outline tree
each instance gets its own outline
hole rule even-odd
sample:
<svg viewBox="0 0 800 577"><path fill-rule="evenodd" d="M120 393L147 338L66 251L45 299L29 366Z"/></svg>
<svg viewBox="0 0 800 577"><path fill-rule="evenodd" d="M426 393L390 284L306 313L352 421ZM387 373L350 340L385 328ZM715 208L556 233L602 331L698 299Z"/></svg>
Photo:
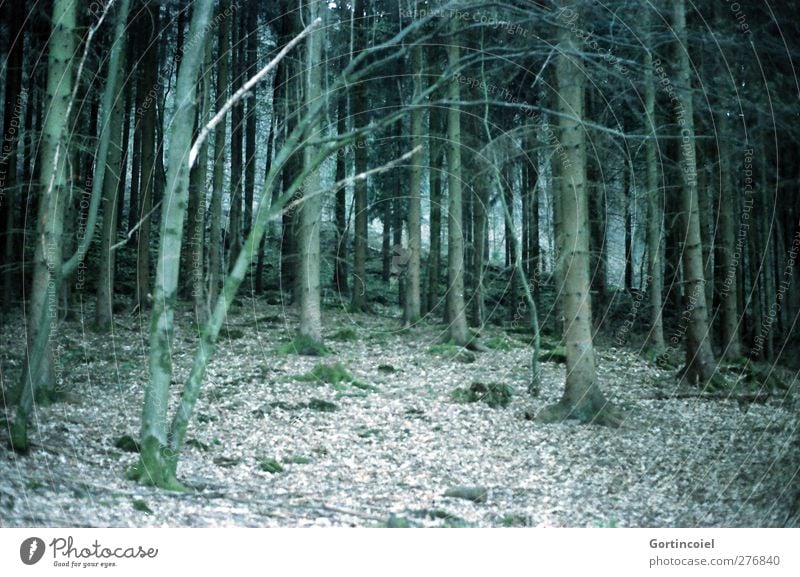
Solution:
<svg viewBox="0 0 800 577"><path fill-rule="evenodd" d="M222 122L215 130L214 139L214 161L212 179L212 192L210 204L209 266L208 279L208 303L215 303L218 296L222 273L222 198L225 176L226 146L226 123ZM216 67L215 109L220 109L227 100L228 94L228 80L230 49L230 17L221 17L217 30L217 60ZM221 0L219 7L219 12L224 15L230 11L230 0Z"/></svg>
<svg viewBox="0 0 800 577"><path fill-rule="evenodd" d="M460 111L458 103L460 99L460 87L458 82L450 82L448 88L448 97L451 102L447 115L448 202L448 271L447 316L450 338L456 345L467 346L471 340L466 320L464 296L464 254L462 220L462 199L461 132ZM457 42L451 42L448 47L448 63L452 70L458 68L460 57L460 49ZM450 31L454 36L458 31L457 21L452 19Z"/></svg>
<svg viewBox="0 0 800 577"><path fill-rule="evenodd" d="M353 311L362 312L367 312L366 262L368 245L367 184L366 179L360 179L355 182L354 189L354 251L352 297L351 307ZM353 49L354 56L361 54L366 48L367 33L364 0L354 0L353 7L354 14ZM365 81L363 81L353 88L351 101L353 110L354 129L361 130L368 125L368 106ZM358 145L355 150L355 174L363 174L367 169L367 152L366 147Z"/></svg>
<svg viewBox="0 0 800 577"><path fill-rule="evenodd" d="M422 170L421 155L418 155L413 164L411 171L408 196L408 235L409 253L404 314L404 324L408 326L417 323L421 316L420 274L421 230L421 198ZM412 49L412 57L411 62L414 85L414 98L418 99L423 90L423 48L416 43ZM423 138L423 108L416 105L411 111L411 147L421 149Z"/></svg>
<svg viewBox="0 0 800 577"><path fill-rule="evenodd" d="M620 425L621 417L604 397L597 382L594 347L592 340L592 325L589 268L589 241L588 196L585 173L586 161L584 128L582 124L584 107L584 85L585 79L576 33L567 27L560 30L556 70L559 98L558 102L560 142L556 149L558 176L558 210L557 231L559 274L562 284L561 301L564 318L564 336L567 360L567 373L564 394L557 404L546 407L537 415L537 419L547 422L574 418L582 422L614 426Z"/></svg>
<svg viewBox="0 0 800 577"><path fill-rule="evenodd" d="M685 221L685 244L682 256L686 288L685 301L682 315L687 317L688 325L686 336L686 364L682 371L683 378L689 382L708 382L715 371L715 361L709 338L709 325L707 317L707 310L697 184L697 169L695 153L695 137L689 59L684 0L676 0L673 7L673 25L678 41L676 92L678 97L676 115L683 138L680 148L682 183L682 210Z"/></svg>
<svg viewBox="0 0 800 577"><path fill-rule="evenodd" d="M179 267L175 266L180 257L184 220L188 201L189 169L186 159L191 144L196 103L195 96L197 78L204 50L202 42L194 42L184 51L178 76L175 110L170 124L169 153L166 199L161 213L160 238L150 328L149 372L150 376L146 390L141 424L140 463L133 475L141 482L168 488L177 488L168 462L167 407L172 370L171 339L174 317L174 308L177 295ZM214 0L199 0L194 4L190 30L191 37L195 38L207 27Z"/></svg>
<svg viewBox="0 0 800 577"><path fill-rule="evenodd" d="M0 305L6 312L16 292L15 274L12 263L15 258L15 236L14 232L17 222L16 212L17 200L17 175L19 140L19 126L22 121L21 115L29 98L28 90L22 91L21 83L22 79L23 49L25 38L25 25L24 2L20 0L13 0L7 7L10 18L9 34L11 44L5 66L6 75L4 90L3 140L0 146L0 223L4 229L0 236L0 261L4 266L2 290ZM27 103L27 110L31 110L31 102Z"/></svg>
<svg viewBox="0 0 800 577"><path fill-rule="evenodd" d="M319 170L313 170L305 180L301 207L298 243L299 252L298 271L300 306L300 316L299 335L308 341L304 346L304 350L309 347L315 352L321 347L322 338L321 329L320 271L321 181ZM308 36L306 43L305 82L305 104L307 110L311 110L315 102L322 97L322 52L323 34L319 32ZM306 144L303 150L305 166L307 173L312 165L318 152L314 146ZM309 22L315 21L319 14L319 1L311 0L305 4ZM320 123L311 123L306 134L310 138L316 137L320 127Z"/></svg>
<svg viewBox="0 0 800 577"><path fill-rule="evenodd" d="M158 158L161 154L160 149L156 147L156 132L158 120L156 107L165 83L159 81L158 41L160 28L160 8L155 0L144 0L145 4L139 15L139 25L145 44L145 51L141 61L143 67L137 89L137 116L137 127L140 137L141 172L138 197L140 203L137 222L134 226L138 225L136 245L137 269L135 303L141 310L149 306L150 283L150 258L151 224L158 168Z"/></svg>
<svg viewBox="0 0 800 577"><path fill-rule="evenodd" d="M103 186L103 223L101 245L101 255L97 293L95 320L96 328L105 332L111 328L113 312L113 292L115 273L115 244L117 233L118 191L124 170L121 137L125 99L121 90L122 86L118 85L108 88L114 92L114 101L109 120L109 151Z"/></svg>
<svg viewBox="0 0 800 577"><path fill-rule="evenodd" d="M648 255L650 322L649 344L655 355L660 355L665 349L662 314L663 310L663 267L661 243L663 236L663 192L658 182L656 117L655 112L655 84L653 76L653 60L649 45L645 51L644 69L645 93L645 130L651 136L645 141L646 153L646 178L648 215L646 237ZM650 39L650 7L643 8L645 29Z"/></svg>

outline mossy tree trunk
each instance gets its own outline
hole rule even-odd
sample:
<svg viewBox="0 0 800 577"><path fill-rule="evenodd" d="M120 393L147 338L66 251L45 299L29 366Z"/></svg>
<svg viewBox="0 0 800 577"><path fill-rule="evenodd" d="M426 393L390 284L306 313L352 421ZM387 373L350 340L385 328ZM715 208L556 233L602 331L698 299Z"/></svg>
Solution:
<svg viewBox="0 0 800 577"><path fill-rule="evenodd" d="M57 23L49 40L47 91L48 113L42 124L41 155L39 173L42 179L35 256L29 332L32 338L28 348L28 361L22 375L20 396L14 423L10 434L12 448L23 453L28 450L27 426L34 403L44 392L47 399L59 390L52 370L51 343L56 339L52 326L58 314L58 289L77 268L85 255L94 232L111 140L109 126L122 56L123 36L128 14L129 0L123 0L117 7L117 24L109 62L109 73L103 95L103 129L98 145L92 192L85 231L74 254L64 262L61 248L65 199L67 195L67 164L70 152L69 145L71 135L67 131L73 95L72 65L77 44L75 33L77 11L75 2L70 0L56 0L53 5L53 22ZM60 372L63 365L55 364Z"/></svg>
<svg viewBox="0 0 800 577"><path fill-rule="evenodd" d="M189 169L187 159L192 140L196 100L196 83L204 51L203 42L188 44L182 58L176 89L175 110L170 125L168 172L160 229L160 240L153 297L153 306L150 326L149 381L146 389L141 423L140 460L136 480L168 489L177 485L169 465L169 453L167 433L167 408L172 371L171 337L173 330L175 301L177 297L179 262L188 197ZM199 0L194 4L190 30L191 37L198 37L207 26L211 15L213 0Z"/></svg>
<svg viewBox="0 0 800 577"><path fill-rule="evenodd" d="M564 320L564 335L567 357L566 382L563 396L559 402L542 410L536 418L545 422L573 419L586 423L594 423L614 426L620 424L620 416L611 406L598 387L592 336L592 319L591 315L588 198L586 175L585 131L581 121L584 110L584 74L580 60L580 48L574 32L564 28L560 33L556 70L559 99L559 131L560 141L555 152L555 160L558 170L557 192L559 196L557 229L559 276L562 283L561 298Z"/></svg>

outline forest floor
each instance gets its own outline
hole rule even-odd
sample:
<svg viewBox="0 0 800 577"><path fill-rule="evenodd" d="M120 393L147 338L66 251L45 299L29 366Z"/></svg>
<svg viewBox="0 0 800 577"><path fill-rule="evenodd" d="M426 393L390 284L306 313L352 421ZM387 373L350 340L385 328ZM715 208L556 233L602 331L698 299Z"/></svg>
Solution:
<svg viewBox="0 0 800 577"><path fill-rule="evenodd" d="M796 391L748 405L725 399L670 398L676 379L631 352L598 351L599 386L627 416L618 430L570 423L543 425L524 417L561 398L565 373L564 364L542 363L542 389L536 400L525 394L531 351L527 336L489 325L480 336L493 350L472 356L442 343L444 326L424 323L403 332L387 308L379 315L353 315L331 306L324 312L325 338L333 353L321 359L277 352L295 332L297 314L261 300L245 299L230 314L191 424L177 474L191 490L176 494L134 484L123 476L138 456L118 440L126 434L137 438L146 374L147 316L118 315L112 334L96 334L78 320L62 324L59 355L66 391L65 401L37 409L31 433L33 448L27 457L9 451L7 423L14 418L13 408L0 412L0 526L377 526L408 524L420 526L763 527L797 525L800 453ZM188 372L196 341L189 312L176 315L174 400ZM16 378L21 359L22 318L17 318L1 331L2 380ZM476 383L509 385L514 392L507 406L490 407L484 402L467 403L453 391ZM325 383L307 377L318 363L333 366L340 362L353 378ZM466 499L444 494L466 488Z"/></svg>

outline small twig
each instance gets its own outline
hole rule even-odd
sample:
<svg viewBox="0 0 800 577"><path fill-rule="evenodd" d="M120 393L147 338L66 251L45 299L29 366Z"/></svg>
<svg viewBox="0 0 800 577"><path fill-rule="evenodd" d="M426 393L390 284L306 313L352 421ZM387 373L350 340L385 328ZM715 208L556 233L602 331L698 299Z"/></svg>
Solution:
<svg viewBox="0 0 800 577"><path fill-rule="evenodd" d="M125 240L121 241L110 247L110 252L125 245L129 242L133 235L136 231L146 220L150 218L154 211L161 205L162 201L160 200L127 234Z"/></svg>

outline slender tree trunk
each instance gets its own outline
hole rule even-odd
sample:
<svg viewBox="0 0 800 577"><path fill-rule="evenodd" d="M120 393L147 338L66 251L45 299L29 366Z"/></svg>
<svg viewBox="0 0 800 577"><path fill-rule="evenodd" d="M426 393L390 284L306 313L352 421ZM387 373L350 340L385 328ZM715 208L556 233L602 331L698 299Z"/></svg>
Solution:
<svg viewBox="0 0 800 577"><path fill-rule="evenodd" d="M161 149L156 150L157 98L163 88L158 76L158 32L160 28L160 8L154 0L146 0L146 7L139 15L142 37L146 39L146 51L142 58L143 69L139 86L142 92L141 141L141 170L139 200L141 204L139 212L140 226L137 237L137 275L135 304L141 309L149 307L150 279L150 263L151 215L157 177L157 156L161 156Z"/></svg>
<svg viewBox="0 0 800 577"><path fill-rule="evenodd" d="M209 240L208 305L209 310L218 297L222 273L222 199L225 181L226 148L227 140L227 122L222 122L215 127L214 142L214 162L212 178L212 193L210 203L210 223ZM230 17L221 17L217 30L217 54L216 69L215 110L219 110L228 99L228 87L230 48ZM227 14L230 7L230 0L221 0L218 10L221 15Z"/></svg>
<svg viewBox="0 0 800 577"><path fill-rule="evenodd" d="M228 257L228 269L234 263L241 247L242 238L243 178L242 166L243 158L244 114L244 103L240 101L233 106L231 113L231 160L230 205L229 224L227 233ZM237 13L233 16L232 33L232 90L237 90L244 82L244 66L242 34L242 23L243 17L241 13Z"/></svg>
<svg viewBox="0 0 800 577"><path fill-rule="evenodd" d="M614 426L620 424L620 417L605 399L598 386L592 337L592 323L589 266L590 262L589 241L588 194L585 171L586 164L585 133L581 123L584 107L584 74L579 59L579 46L575 33L565 28L560 33L560 49L556 61L556 71L559 96L559 110L562 114L559 120L560 147L556 151L559 181L558 228L557 234L562 286L561 297L565 323L564 338L566 343L567 373L564 394L559 402L542 410L537 418L546 422L567 419Z"/></svg>
<svg viewBox="0 0 800 577"><path fill-rule="evenodd" d="M145 395L141 426L140 463L133 475L139 482L165 488L178 488L171 465L171 457L165 450L169 445L167 434L167 408L172 370L171 337L173 331L174 309L178 285L178 268L174 264L180 253L188 197L189 171L186 155L192 141L192 129L195 112L195 94L197 77L204 51L203 42L188 45L184 51L176 88L175 111L170 123L169 172L167 178L166 201L162 209L160 244L156 271L150 332L150 348L149 355L150 377ZM198 37L208 24L214 0L197 0L193 6L190 34L192 38Z"/></svg>
<svg viewBox="0 0 800 577"><path fill-rule="evenodd" d="M651 51L645 53L645 97L646 129L651 135L645 143L646 151L646 178L648 207L647 241L649 284L650 323L649 344L655 355L660 355L665 349L662 314L663 310L663 272L661 243L663 236L663 193L658 181L658 173L656 143L655 89ZM649 16L650 10L645 8L644 12Z"/></svg>
<svg viewBox="0 0 800 577"><path fill-rule="evenodd" d="M690 383L698 381L705 384L714 373L714 355L709 337L708 308L706 301L705 279L703 275L703 252L697 184L697 162L695 157L694 126L689 59L686 40L686 9L683 0L676 0L674 7L674 27L679 41L677 91L681 108L675 111L682 116L681 166L683 181L683 211L686 226L685 233L686 243L683 250L683 269L685 277L686 299L681 318L687 321L686 340L686 365L682 374Z"/></svg>
<svg viewBox="0 0 800 577"><path fill-rule="evenodd" d="M7 8L10 18L8 27L10 46L5 64L3 139L0 148L0 223L4 227L0 237L0 261L5 267L3 274L3 289L0 298L0 309L4 313L10 310L11 303L16 293L15 271L13 265L15 258L15 242L16 208L18 195L17 186L17 172L20 126L23 122L22 112L31 106L28 89L22 90L22 61L25 36L25 11L24 2L20 0L13 0Z"/></svg>
<svg viewBox="0 0 800 577"><path fill-rule="evenodd" d="M204 269L206 198L206 182L208 170L208 140L205 140L200 148L196 162L190 171L188 220L187 225L187 241L184 245L186 254L186 286L193 305L195 319L198 325L205 323L208 313L205 291L205 276ZM204 61L198 93L200 109L197 113L198 127L204 125L210 119L210 92L212 57L212 44L209 40L205 46Z"/></svg>
<svg viewBox="0 0 800 577"><path fill-rule="evenodd" d="M408 241L409 259L407 275L407 288L404 313L404 324L408 326L417 323L421 317L420 274L421 230L421 197L422 175L421 149L423 142L423 108L416 105L411 112L411 148L420 147L420 151L414 159L411 171L408 196ZM414 99L424 90L423 70L424 71L422 46L417 43L412 49L411 65L414 76Z"/></svg>
<svg viewBox="0 0 800 577"><path fill-rule="evenodd" d="M312 170L304 182L304 196L300 211L299 246L299 276L300 316L299 335L318 345L322 342L321 325L320 270L321 181L319 170ZM322 44L325 39L321 30L306 37L305 93L306 109L311 110L316 100L322 97ZM305 169L311 168L317 154L316 148L308 144L303 148ZM305 4L309 22L313 22L320 14L318 0L311 0ZM320 123L312 123L306 134L315 135L320 129Z"/></svg>
<svg viewBox="0 0 800 577"><path fill-rule="evenodd" d="M426 314L431 312L438 306L438 292L440 277L442 187L441 173L442 167L441 124L442 110L437 107L432 107L430 111L429 126L429 179L430 201L430 245L427 269L427 285Z"/></svg>
<svg viewBox="0 0 800 577"><path fill-rule="evenodd" d="M354 183L354 211L355 215L354 232L354 253L352 301L351 306L354 311L363 312L367 311L368 296L366 290L366 263L368 243L367 186L366 179L360 179ZM368 122L368 104L365 84L363 80L353 87L352 95L352 109L354 113L354 130L364 129ZM355 58L366 48L367 30L364 20L364 0L354 0L353 6L357 24L354 33L353 52ZM361 174L367 170L367 149L363 146L357 145L355 152L355 174Z"/></svg>
<svg viewBox="0 0 800 577"><path fill-rule="evenodd" d="M244 199L244 235L249 234L252 224L254 190L255 186L255 176L257 113L257 85L250 89L251 94L247 100L247 110L245 114L245 176ZM247 15L245 19L247 37L246 42L246 70L245 81L256 74L258 61L258 3L254 0L250 0L247 9Z"/></svg>
<svg viewBox="0 0 800 577"><path fill-rule="evenodd" d="M103 222L100 265L98 282L95 321L96 328L101 331L108 331L112 327L115 269L115 252L111 246L115 244L117 233L117 217L120 181L124 178L124 171L121 138L125 99L118 86L123 86L119 81L116 86L109 88L115 92L115 97L108 130L110 135L109 150L103 184ZM119 68L124 69L124 62Z"/></svg>
<svg viewBox="0 0 800 577"><path fill-rule="evenodd" d="M341 185L336 191L335 219L336 223L336 242L334 256L334 271L333 284L335 289L342 295L347 294L348 290L347 271L347 256L348 252L347 231L346 198L347 188ZM345 95L338 100L337 129L338 134L346 133L347 99ZM336 181L341 182L346 176L346 158L344 154L338 154L336 158Z"/></svg>
<svg viewBox="0 0 800 577"><path fill-rule="evenodd" d="M124 208L125 204L130 147L130 132L131 114L132 94L134 90L135 83L129 82L124 84L125 102L122 122L123 126L121 157L121 174L119 180L117 195L117 231L124 230L124 219L125 213ZM126 61L130 65L133 53L132 42L127 42ZM129 219L132 217L128 215Z"/></svg>
<svg viewBox="0 0 800 577"><path fill-rule="evenodd" d="M462 176L461 153L461 128L460 109L456 103L448 108L447 124L448 142L447 148L448 172L448 271L447 313L450 339L457 345L464 346L469 345L470 337L466 319L464 297L464 253L462 223ZM451 42L447 49L449 66L454 69L458 66L460 58L460 49L457 42ZM448 86L448 98L453 103L460 101L460 86L458 82L450 82ZM457 22L454 18L450 26L450 31L453 36L457 36L459 30Z"/></svg>
<svg viewBox="0 0 800 577"><path fill-rule="evenodd" d="M674 7L674 28L679 41L678 54L678 75L676 89L679 97L680 107L676 112L683 117L682 143L680 147L683 184L682 209L686 222L683 262L687 294L682 316L688 323L686 335L686 365L682 374L690 383L698 380L702 383L708 382L714 372L715 362L711 346L707 310L704 271L697 184L697 168L695 154L695 141L689 55L687 51L687 38L684 0L676 0Z"/></svg>
<svg viewBox="0 0 800 577"><path fill-rule="evenodd" d="M717 255L718 271L714 278L718 287L717 293L720 300L722 323L721 330L723 357L729 359L738 359L742 354L738 328L739 323L738 306L738 270L741 265L741 252L736 249L735 215L738 204L731 176L732 171L729 142L732 142L729 125L726 119L722 119L722 136L720 143L720 169L722 180L719 198L719 236L717 244Z"/></svg>

